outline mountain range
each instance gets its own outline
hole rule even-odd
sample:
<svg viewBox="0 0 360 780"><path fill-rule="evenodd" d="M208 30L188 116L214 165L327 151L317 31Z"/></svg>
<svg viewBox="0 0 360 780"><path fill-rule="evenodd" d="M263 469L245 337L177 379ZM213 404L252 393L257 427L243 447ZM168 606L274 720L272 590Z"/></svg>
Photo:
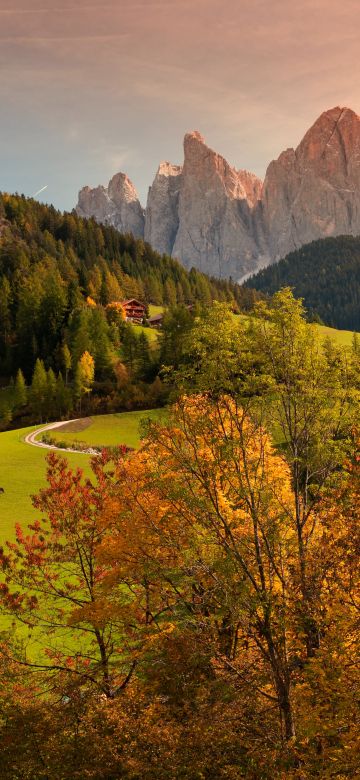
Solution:
<svg viewBox="0 0 360 780"><path fill-rule="evenodd" d="M124 172L116 174L106 187L84 187L80 192L76 209L79 216L90 217L149 242L156 251L176 257L188 269L193 267L213 276L241 281L259 269L267 266L311 241L331 236L360 234L360 118L352 109L336 107L321 114L296 149L289 148L268 166L264 181L248 171L234 168L220 155L207 146L199 131L187 133L184 140L184 163L181 167L164 161L160 164L153 183L149 190L146 209L141 206L135 187Z"/></svg>

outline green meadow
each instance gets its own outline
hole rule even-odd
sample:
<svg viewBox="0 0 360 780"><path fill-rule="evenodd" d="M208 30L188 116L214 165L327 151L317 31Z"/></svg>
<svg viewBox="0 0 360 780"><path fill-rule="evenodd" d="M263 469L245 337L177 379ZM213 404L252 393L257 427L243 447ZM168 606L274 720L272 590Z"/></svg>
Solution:
<svg viewBox="0 0 360 780"><path fill-rule="evenodd" d="M321 337L325 339L329 337L337 344L341 346L347 347L351 347L353 342L354 332L346 330L339 330L328 326L315 324L315 327L318 331ZM241 314L239 315L234 315L234 321L241 320L249 320L250 316L246 314ZM358 335L360 339L360 333L356 334Z"/></svg>
<svg viewBox="0 0 360 780"><path fill-rule="evenodd" d="M65 442L70 445L73 441L77 441L92 446L116 446L124 444L132 448L137 448L140 443L140 422L147 419L156 420L165 414L164 409L154 409L156 410L126 412L122 413L95 416L81 421L66 423L59 428L49 432L52 438L58 442Z"/></svg>
<svg viewBox="0 0 360 780"><path fill-rule="evenodd" d="M37 428L31 427L18 430L9 431L0 433L0 486L4 489L4 493L0 495L0 542L13 537L15 523L27 524L35 518L36 513L32 506L31 498L46 482L46 456L48 451L26 444L24 440L26 435ZM80 466L86 473L90 473L89 456L80 454L67 454L70 467Z"/></svg>
<svg viewBox="0 0 360 780"><path fill-rule="evenodd" d="M316 325L316 327L324 338L330 337L332 339L340 346L351 347L353 342L354 333L351 331L343 330L339 330L323 325ZM360 334L356 335L360 336Z"/></svg>
<svg viewBox="0 0 360 780"><path fill-rule="evenodd" d="M151 347L155 347L158 343L160 336L161 338L161 333L157 330L153 328L147 327L133 323L131 326L138 337L141 333L145 333Z"/></svg>
<svg viewBox="0 0 360 780"><path fill-rule="evenodd" d="M0 433L0 486L5 490L0 496L0 544L14 536L14 528L16 521L24 525L36 518L36 512L32 507L31 496L37 493L46 483L46 456L49 451L25 443L24 439L27 434L43 426L27 428ZM139 425L143 418L157 419L164 410L150 410L89 418L86 429L76 431L76 424L67 424L68 431L53 431L59 440L72 442L75 438L91 445L109 445L125 444L130 447L138 447L140 442ZM72 468L81 467L86 475L90 475L90 456L82 453L68 453L64 451L64 455Z"/></svg>

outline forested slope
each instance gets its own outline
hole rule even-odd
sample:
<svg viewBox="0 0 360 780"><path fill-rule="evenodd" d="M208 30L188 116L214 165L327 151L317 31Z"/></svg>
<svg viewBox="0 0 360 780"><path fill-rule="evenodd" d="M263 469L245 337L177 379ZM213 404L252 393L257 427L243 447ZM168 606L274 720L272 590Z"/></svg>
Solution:
<svg viewBox="0 0 360 780"><path fill-rule="evenodd" d="M244 307L251 304L254 295L231 282L212 280L195 270L188 272L176 261L153 251L149 245L128 235L122 235L113 228L99 225L93 221L80 218L74 213L60 213L53 208L22 196L2 194L0 198L0 353L1 375L9 377L19 368L30 378L37 358L42 359L46 366L59 370L59 350L64 342L71 347L84 324L81 313L89 296L98 306L95 317L97 332L101 327L101 308L113 301L135 296L148 303L172 305L196 302L209 303L214 299L231 301Z"/></svg>
<svg viewBox="0 0 360 780"><path fill-rule="evenodd" d="M318 317L326 324L333 327L352 330L360 330L360 237L341 236L313 242L290 254L279 262L264 269L244 283L247 288L254 289L271 295L282 287L289 286L293 288L295 296L303 298L310 317Z"/></svg>

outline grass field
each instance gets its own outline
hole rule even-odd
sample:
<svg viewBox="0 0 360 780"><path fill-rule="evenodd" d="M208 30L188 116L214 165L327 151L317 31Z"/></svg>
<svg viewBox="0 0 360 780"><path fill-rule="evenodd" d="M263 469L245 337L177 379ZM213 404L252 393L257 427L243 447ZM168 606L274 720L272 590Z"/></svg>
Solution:
<svg viewBox="0 0 360 780"><path fill-rule="evenodd" d="M164 306L160 305L149 304L149 317L154 316L158 314L162 314L164 311Z"/></svg>
<svg viewBox="0 0 360 780"><path fill-rule="evenodd" d="M353 331L339 330L326 326L320 325L316 325L316 327L324 338L329 337L333 339L336 343L342 346L351 347L353 340Z"/></svg>
<svg viewBox="0 0 360 780"><path fill-rule="evenodd" d="M156 420L165 414L163 409L156 409L155 410L128 412L109 415L100 415L87 419L88 424L84 428L83 421L65 424L60 428L50 431L51 436L57 441L63 441L69 444L75 440L86 444L97 446L114 446L124 444L135 449L139 446L140 440L139 427L141 420L147 419Z"/></svg>
<svg viewBox="0 0 360 780"><path fill-rule="evenodd" d="M4 494L0 494L0 543L14 535L14 523L19 522L25 524L34 519L36 513L32 506L30 496L37 492L45 483L46 457L47 451L28 445L24 441L25 435L36 428L32 427L13 431L0 432L0 485L4 490ZM89 457L82 454L68 454L69 464L73 467L79 466L89 473Z"/></svg>
<svg viewBox="0 0 360 780"><path fill-rule="evenodd" d="M131 326L135 332L138 336L142 333L144 333L148 339L150 346L156 346L161 335L159 331L153 328L143 326L143 325L132 324Z"/></svg>
<svg viewBox="0 0 360 780"><path fill-rule="evenodd" d="M142 332L145 334L149 341L150 345L154 348L157 346L158 342L161 337L161 331L153 328L147 327L141 325L131 324L136 334L138 335ZM164 312L164 307L150 304L148 308L149 308L149 315L150 317Z"/></svg>
<svg viewBox="0 0 360 780"><path fill-rule="evenodd" d="M340 330L323 325L316 325L315 326L319 333L324 339L328 337L334 340L334 342L341 346L350 347L352 346L353 338L353 332L345 330ZM249 320L249 315L243 314L238 315L234 315L234 321L241 321ZM359 339L360 337L360 333L358 333Z"/></svg>
<svg viewBox="0 0 360 780"><path fill-rule="evenodd" d="M31 495L35 494L45 484L46 458L47 451L27 444L24 440L26 434L42 426L34 427L0 433L0 485L5 491L0 496L0 544L14 536L14 526L17 521L25 525L35 519L36 513L31 504ZM72 431L57 433L59 439L80 440L90 444L111 445L122 443L132 447L137 447L140 441L139 432L139 421L145 417L157 418L160 410L152 410L148 412L133 412L115 415L107 415L91 419L91 423L85 430L77 432ZM72 467L81 467L86 475L90 474L90 457L84 454L63 453Z"/></svg>

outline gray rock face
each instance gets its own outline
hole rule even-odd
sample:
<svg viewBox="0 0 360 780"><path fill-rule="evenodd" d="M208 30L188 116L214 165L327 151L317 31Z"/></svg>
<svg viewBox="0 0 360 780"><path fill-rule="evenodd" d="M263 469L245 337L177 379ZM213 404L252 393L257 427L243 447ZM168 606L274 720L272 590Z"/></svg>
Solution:
<svg viewBox="0 0 360 780"><path fill-rule="evenodd" d="M149 242L155 250L163 254L172 254L175 241L179 226L179 198L182 181L182 166L173 165L167 162L162 162L159 167L153 184L149 189L146 212L145 229L145 240Z"/></svg>
<svg viewBox="0 0 360 780"><path fill-rule="evenodd" d="M143 238L144 234L145 213L139 201L134 185L124 173L118 173L111 179L107 188L100 186L93 189L85 187L80 191L78 203L76 210L79 216L86 217L93 217L99 222L111 225L123 233L131 233L137 238Z"/></svg>
<svg viewBox="0 0 360 780"><path fill-rule="evenodd" d="M131 232L137 237L144 237L157 251L177 257L188 269L193 266L211 275L239 280L310 241L332 235L360 233L360 117L349 109L337 107L322 114L308 132L296 150L288 149L269 165L264 183L251 173L231 167L224 158L208 147L198 131L186 134L184 142L184 166L175 166L167 162L161 164L149 192L145 218L134 187L124 174L116 174L107 188L99 187L93 190L87 187L80 192L77 212L82 216L94 216L98 221L110 223L123 232Z"/></svg>
<svg viewBox="0 0 360 780"><path fill-rule="evenodd" d="M324 237L343 234L360 234L360 118L350 109L335 108L322 114L308 132L296 150L290 149L280 155L277 161L272 162L267 171L262 194L265 227L267 231L270 259L275 261L305 243Z"/></svg>
<svg viewBox="0 0 360 780"><path fill-rule="evenodd" d="M179 225L172 253L176 257L188 268L193 266L214 276L237 278L252 269L256 263L259 252L254 236L252 213L257 194L261 188L261 182L246 172L238 171L230 166L225 159L208 147L199 133L195 131L186 135L184 142L184 162L178 207Z"/></svg>

